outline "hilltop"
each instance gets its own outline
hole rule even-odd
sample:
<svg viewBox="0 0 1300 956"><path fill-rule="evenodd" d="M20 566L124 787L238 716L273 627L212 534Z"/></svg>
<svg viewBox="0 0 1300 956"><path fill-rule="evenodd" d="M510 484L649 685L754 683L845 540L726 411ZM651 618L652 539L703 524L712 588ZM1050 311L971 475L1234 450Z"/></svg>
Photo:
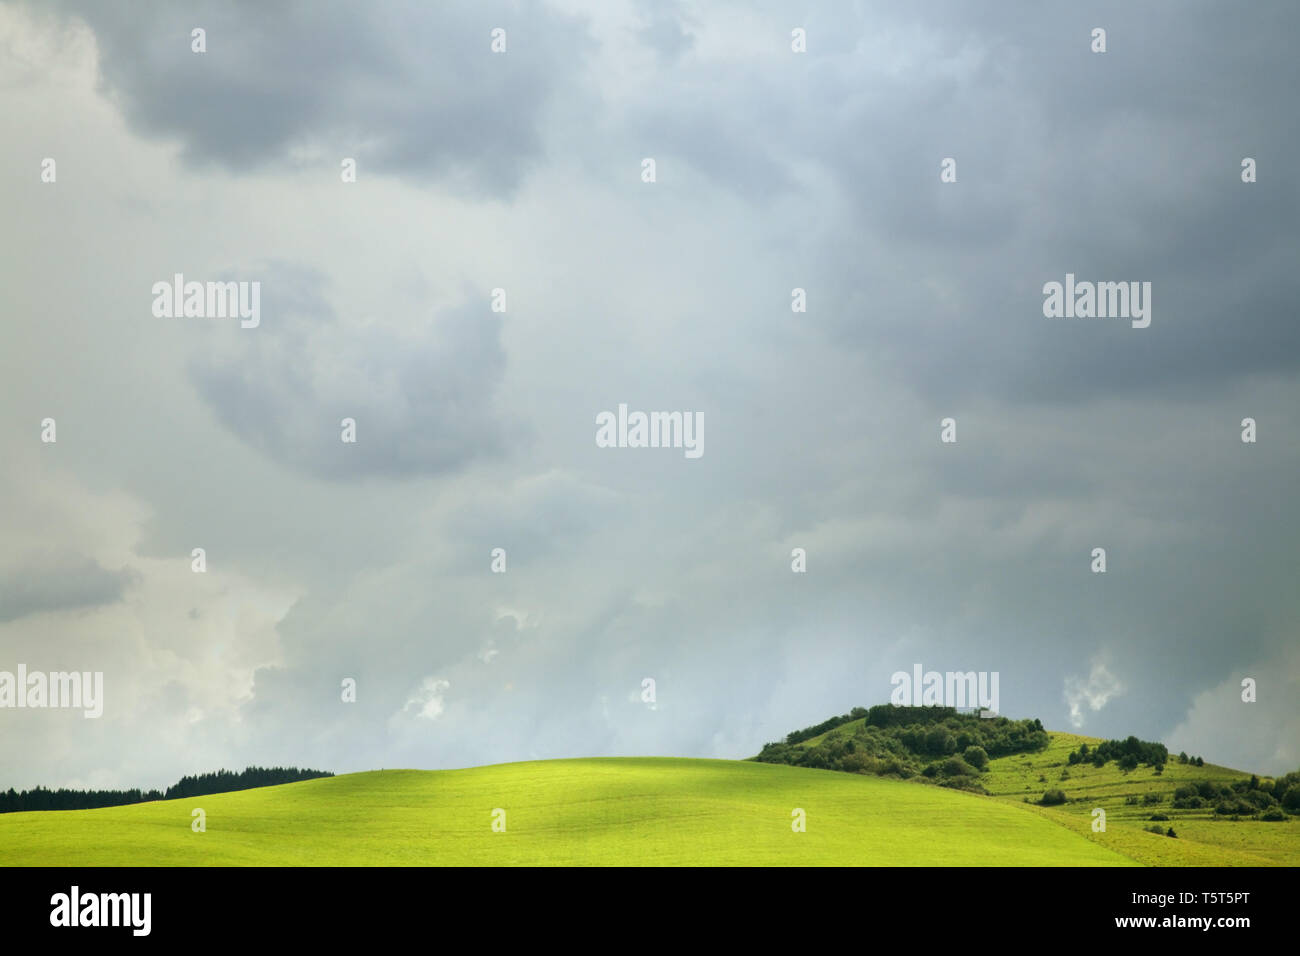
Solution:
<svg viewBox="0 0 1300 956"><path fill-rule="evenodd" d="M1119 742L1041 729L1041 721L988 718L940 707L863 707L787 736L786 741L766 745L755 760L882 776L902 782L954 787L981 793L1000 802L1012 803L1148 865L1296 865L1300 860L1300 772L1273 778L1203 762L1200 758L1169 754L1163 745L1131 737ZM968 759L970 747L988 747L986 763L977 752ZM1099 749L1106 762L1093 763ZM1104 821L1105 831L1093 828Z"/></svg>

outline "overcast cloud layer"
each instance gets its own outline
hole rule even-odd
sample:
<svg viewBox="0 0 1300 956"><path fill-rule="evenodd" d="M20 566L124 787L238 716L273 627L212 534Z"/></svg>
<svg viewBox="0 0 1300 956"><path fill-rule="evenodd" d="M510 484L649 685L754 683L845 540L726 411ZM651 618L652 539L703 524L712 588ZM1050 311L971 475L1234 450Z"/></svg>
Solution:
<svg viewBox="0 0 1300 956"><path fill-rule="evenodd" d="M105 711L0 710L0 786L156 786L219 767L288 763L342 772L588 755L748 756L794 728L888 698L895 670L999 671L1001 712L1096 736L1139 735L1239 768L1276 773L1300 767L1299 394L1297 116L1299 9L1279 4L867 4L565 2L108 4L0 2L0 449L0 669L104 671ZM1042 286L1066 276L1152 283L1152 321L1045 319ZM261 321L154 317L152 284L185 278L261 281ZM702 412L705 450L596 448L595 415L618 408ZM1090 52L1094 26L1108 30L1107 53ZM939 442L944 417L957 419L957 443ZM356 419L357 443L339 441L341 419ZM807 550L807 573L791 573L791 549ZM1107 549L1107 573L1090 572L1094 547ZM1258 680L1258 703L1240 701L1245 677ZM939 181L944 157L957 159L957 182ZM1258 182L1241 182L1242 157L1257 161ZM207 53L191 53L192 28L206 29ZM1244 417L1258 421L1258 442L1240 441ZM807 29L807 53L791 52L793 28ZM490 51L493 28L506 29L507 53ZM793 288L807 290L807 313L791 312ZM492 549L506 549L507 573L491 572ZM57 443L40 441L44 418L57 420Z"/></svg>

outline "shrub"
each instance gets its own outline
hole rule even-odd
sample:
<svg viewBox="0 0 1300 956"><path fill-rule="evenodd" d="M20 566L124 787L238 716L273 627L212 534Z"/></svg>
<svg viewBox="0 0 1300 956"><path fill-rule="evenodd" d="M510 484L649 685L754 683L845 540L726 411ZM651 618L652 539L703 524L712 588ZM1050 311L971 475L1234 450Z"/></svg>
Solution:
<svg viewBox="0 0 1300 956"><path fill-rule="evenodd" d="M1300 785L1293 785L1285 792L1280 801L1284 809L1293 814L1300 814Z"/></svg>
<svg viewBox="0 0 1300 956"><path fill-rule="evenodd" d="M1269 809L1275 806L1277 802L1272 795L1260 789L1250 789L1244 795L1245 800L1260 809Z"/></svg>
<svg viewBox="0 0 1300 956"><path fill-rule="evenodd" d="M1171 838L1176 838L1176 833L1171 826L1167 831L1166 835Z"/></svg>
<svg viewBox="0 0 1300 956"><path fill-rule="evenodd" d="M945 755L954 753L956 749L956 741L954 736L944 728L938 725L925 734L925 745L929 753L937 755Z"/></svg>
<svg viewBox="0 0 1300 956"><path fill-rule="evenodd" d="M1042 805L1047 806L1060 805L1066 803L1066 795L1061 789L1050 789L1045 792L1039 802Z"/></svg>
<svg viewBox="0 0 1300 956"><path fill-rule="evenodd" d="M804 766L810 767L816 769L827 769L829 765L826 756L825 751L819 747L810 750L806 752L801 761Z"/></svg>
<svg viewBox="0 0 1300 956"><path fill-rule="evenodd" d="M863 751L856 751L845 755L841 761L841 769L847 772L860 773L875 773L879 767L876 760Z"/></svg>
<svg viewBox="0 0 1300 956"><path fill-rule="evenodd" d="M1150 816L1148 820L1155 821L1170 821L1168 815L1161 813L1155 813Z"/></svg>
<svg viewBox="0 0 1300 956"><path fill-rule="evenodd" d="M1261 815L1260 819L1264 821L1275 822L1284 821L1287 819L1286 814L1277 808L1273 808Z"/></svg>
<svg viewBox="0 0 1300 956"><path fill-rule="evenodd" d="M966 746L963 755L965 762L978 770L982 771L986 768L989 760L987 752L981 747L977 745Z"/></svg>
<svg viewBox="0 0 1300 956"><path fill-rule="evenodd" d="M1143 795L1143 803L1146 805L1153 805L1161 803L1164 797L1160 794L1155 792L1149 792Z"/></svg>
<svg viewBox="0 0 1300 956"><path fill-rule="evenodd" d="M953 756L943 761L941 765L941 772L945 777L968 776L973 776L977 773L974 768L961 757Z"/></svg>
<svg viewBox="0 0 1300 956"><path fill-rule="evenodd" d="M1215 807L1215 813L1219 815L1253 815L1256 809L1253 805L1244 800L1223 798Z"/></svg>

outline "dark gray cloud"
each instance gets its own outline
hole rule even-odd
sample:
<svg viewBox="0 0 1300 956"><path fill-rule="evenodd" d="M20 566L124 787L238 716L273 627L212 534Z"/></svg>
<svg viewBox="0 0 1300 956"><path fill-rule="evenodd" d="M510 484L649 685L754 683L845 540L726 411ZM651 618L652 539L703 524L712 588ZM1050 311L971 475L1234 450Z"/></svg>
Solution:
<svg viewBox="0 0 1300 956"><path fill-rule="evenodd" d="M139 577L131 568L122 568L116 571L105 568L92 558L66 551L54 552L47 551L23 554L21 566L0 570L0 622L12 621L34 614L92 608L121 601L128 586Z"/></svg>
<svg viewBox="0 0 1300 956"><path fill-rule="evenodd" d="M204 75L168 9L137 38L96 8L107 97L89 91L82 57L20 22L11 46L28 65L49 49L68 71L0 98L16 120L0 164L13 182L34 180L27 157L60 154L60 187L15 189L16 221L37 224L12 244L6 307L47 320L5 325L1 355L23 357L0 382L11 415L1 502L12 542L56 540L108 567L140 564L148 591L77 630L83 647L123 654L145 700L133 718L178 730L148 757L159 778L233 762L308 763L344 770L623 752L743 757L791 729L888 696L892 672L911 668L999 670L1004 711L1099 735L1175 739L1209 759L1268 772L1295 768L1296 596L1297 458L1296 195L1284 165L1296 146L1294 8L1182 4L1020 8L966 4L626 4L565 0L589 15L590 57L560 34L510 29L511 51L539 58L537 91L493 87L507 75L487 53L426 64L415 51L461 33L486 50L486 29L466 7L260 12L214 10ZM263 281L262 327L141 318L141 285L185 267L271 257L302 264L231 275ZM1153 325L1043 318L1041 284L1064 276L1153 282ZM594 447L594 415L618 405L705 413L705 455ZM444 150L436 128L408 123L447 62L459 70L427 117L500 95L524 126L488 139L467 117ZM355 127L392 176L375 192L283 174L290 162L315 162ZM146 758L128 744L86 758L125 785ZM30 615L3 636L41 647L54 624ZM253 52L305 18L302 42L276 59ZM193 165L178 169L140 135L177 137ZM59 445L35 447L31 424L58 412ZM1243 708L1233 687L1263 673L1259 709ZM516 189L509 205L462 192L466 175L481 190ZM36 784L42 756L2 752ZM509 317L488 311L487 289L509 286ZM957 417L959 443L939 444L939 418ZM1107 27L1110 53L1088 53L1089 30ZM208 547L209 574L189 573L192 546ZM1243 155L1260 160L1260 182L1239 182ZM641 157L659 159L659 182L638 182ZM1258 445L1237 437L1245 415L1259 419ZM808 28L808 54L789 52L793 26ZM790 313L791 287L808 289L809 312ZM358 444L339 442L340 418L357 419ZM658 681L657 708L639 701L641 679ZM958 183L938 182L944 156L958 159ZM341 703L339 681L358 679L358 703ZM493 547L508 550L508 574L488 569ZM1096 546L1108 548L1108 574L1088 570ZM808 549L808 573L790 573L794 546ZM76 229L49 211L73 197ZM207 90L209 117L180 109ZM160 53L157 22L180 37ZM123 640L119 609L141 636Z"/></svg>
<svg viewBox="0 0 1300 956"><path fill-rule="evenodd" d="M127 6L69 0L58 7L86 21L95 32L104 87L133 125L147 135L179 140L186 160L195 166L218 165L237 171L290 162L324 163L324 175L336 177L342 157L357 158L359 170L448 180L475 192L512 193L542 150L539 127L547 102L580 65L589 43L581 24L536 4L486 2L439 4L435 17L427 4L402 0L364 7L345 2L264 4L259 2L139 3ZM506 53L490 51L491 30L506 29ZM191 30L205 29L207 53L191 51Z"/></svg>
<svg viewBox="0 0 1300 956"><path fill-rule="evenodd" d="M770 239L790 249L791 267L818 303L805 319L835 342L884 358L914 388L949 399L991 394L1017 402L1075 403L1106 394L1203 391L1256 375L1291 375L1300 367L1300 326L1292 318L1300 293L1300 201L1285 167L1300 145L1292 91L1300 86L1300 61L1289 54L1300 11L1273 3L1244 18L1223 4L1090 5L1087 11L996 9L953 2L913 8L813 6L799 14L763 7L767 47L726 67L687 59L637 104L624 123L723 188L756 203L780 197L799 209L810 169L822 171L833 185L816 208L796 234ZM1141 280L1153 284L1153 326L1141 331L1114 320L1044 320L1042 285L1072 272L1080 280ZM808 29L809 53L791 54L787 34L797 24ZM1242 184L1240 162L1249 155L1260 164L1259 182ZM1108 52L1095 55L1089 48L1094 25L1108 29ZM957 183L939 182L940 160L957 159Z"/></svg>

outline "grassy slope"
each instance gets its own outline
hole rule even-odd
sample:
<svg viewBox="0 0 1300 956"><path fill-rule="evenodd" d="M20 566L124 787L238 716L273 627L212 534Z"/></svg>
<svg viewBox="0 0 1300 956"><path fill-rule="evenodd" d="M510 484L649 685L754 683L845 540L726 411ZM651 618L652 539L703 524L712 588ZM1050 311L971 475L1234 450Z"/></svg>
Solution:
<svg viewBox="0 0 1300 956"><path fill-rule="evenodd" d="M521 763L451 771L389 771L354 774L227 794L95 810L0 815L0 865L429 865L433 864L1012 865L1130 865L1133 860L1055 820L1016 803L909 782L751 762L658 758L608 758ZM491 833L490 814L496 806L508 810L508 832ZM807 833L791 832L791 810L798 806L807 812ZM191 809L207 811L207 833L191 833Z"/></svg>
<svg viewBox="0 0 1300 956"><path fill-rule="evenodd" d="M1175 810L1170 807L1173 789L1184 783L1205 780L1224 783L1250 778L1250 773L1208 764L1200 768L1171 761L1158 777L1149 766L1125 773L1112 761L1100 769L1089 765L1067 766L1068 753L1083 744L1096 745L1100 739L1050 731L1051 744L1041 753L1013 755L992 760L981 781L993 796L1060 824L1098 844L1106 846L1145 865L1163 866L1208 865L1300 865L1300 821L1270 822L1216 819L1212 809ZM1050 787L1064 790L1069 802L1061 807L1043 808L1022 803L1024 795L1035 801ZM860 718L811 739L802 746L813 746L833 736L853 736L865 723ZM1143 827L1153 825L1148 817L1157 812L1171 817L1161 825L1175 829L1177 840L1143 831ZM1140 797L1149 791L1163 794L1161 804L1129 806L1123 800L1131 794ZM1106 811L1107 833L1092 833L1092 809L1098 807Z"/></svg>
<svg viewBox="0 0 1300 956"><path fill-rule="evenodd" d="M1297 865L1300 861L1300 821L1272 822L1216 819L1212 809L1174 810L1170 805L1173 789L1184 783L1205 780L1226 783L1249 778L1251 774L1211 764L1197 767L1170 762L1161 776L1144 766L1126 774L1113 761L1101 768L1085 765L1067 766L1068 753L1086 741L1091 747L1100 741L1095 738L1052 732L1050 746L1040 754L1007 756L990 762L990 771L983 780L987 789L999 799L1015 802L1027 795L1035 801L1046 788L1062 788L1070 802L1058 808L1032 808L1090 839L1149 865ZM1163 813L1171 818L1160 825L1175 829L1177 840L1144 832L1152 813ZM1130 795L1142 796L1150 791L1162 795L1161 804L1129 806L1123 800ZM1092 809L1098 807L1106 811L1107 833L1091 833Z"/></svg>

